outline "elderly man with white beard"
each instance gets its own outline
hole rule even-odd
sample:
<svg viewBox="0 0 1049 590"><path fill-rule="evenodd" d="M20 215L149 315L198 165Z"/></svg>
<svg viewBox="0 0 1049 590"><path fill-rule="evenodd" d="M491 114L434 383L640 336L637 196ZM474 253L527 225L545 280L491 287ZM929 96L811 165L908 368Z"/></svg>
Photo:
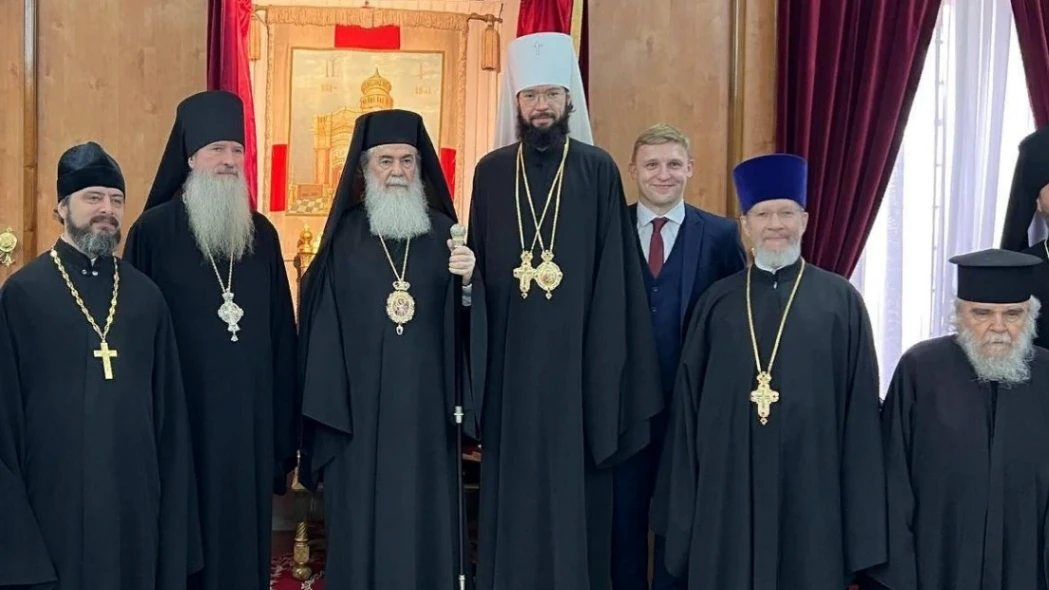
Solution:
<svg viewBox="0 0 1049 590"><path fill-rule="evenodd" d="M453 587L457 572L457 450L455 357L467 358L467 340L476 353L469 364L483 369L484 297L471 250L448 239L457 215L435 151L419 114L396 109L364 114L355 123L354 134L320 247L303 283L300 331L300 373L303 377L303 459L299 475L310 488L323 479L327 538L326 584L331 588L403 590ZM465 430L476 438L478 399L464 386ZM458 344L454 332L473 328L475 333ZM462 288L472 290L464 302Z"/></svg>
<svg viewBox="0 0 1049 590"><path fill-rule="evenodd" d="M296 464L296 335L290 287L276 230L264 216L251 210L244 172L243 103L229 92L209 91L190 96L179 105L174 125L143 213L128 233L125 258L157 284L171 309L179 349L189 413L198 486L205 569L190 580L190 589L267 588L270 568L272 494L285 492L287 476Z"/></svg>
<svg viewBox="0 0 1049 590"><path fill-rule="evenodd" d="M689 590L843 590L859 572L886 559L885 496L879 420L878 370L870 323L862 298L846 279L806 263L799 250L807 222L806 203L807 164L800 157L776 153L744 161L734 171L744 230L754 248L754 264L712 285L698 301L685 339L653 508L653 529L666 537L666 565L672 576L687 577Z"/></svg>
<svg viewBox="0 0 1049 590"><path fill-rule="evenodd" d="M889 562L871 571L866 588L901 590L1046 590L1046 568L1049 489L1049 351L1033 345L1040 302L1031 293L1040 259L1028 254L992 249L955 257L950 261L958 265L955 334L920 342L902 356L889 387L882 414L889 507Z"/></svg>

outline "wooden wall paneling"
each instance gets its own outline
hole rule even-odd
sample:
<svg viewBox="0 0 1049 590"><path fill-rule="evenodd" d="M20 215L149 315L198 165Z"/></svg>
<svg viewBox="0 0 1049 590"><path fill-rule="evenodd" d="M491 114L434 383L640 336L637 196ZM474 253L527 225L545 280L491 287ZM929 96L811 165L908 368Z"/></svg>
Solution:
<svg viewBox="0 0 1049 590"><path fill-rule="evenodd" d="M23 200L26 176L24 167L26 144L23 111L32 78L26 76L26 62L31 60L32 55L27 55L25 30L32 21L34 0L0 0L0 105L4 105L0 112L0 234L9 228L17 240L16 249L11 254L14 263L9 266L0 265L0 284L23 264L26 254L26 245L29 239L26 235L24 205L26 201L32 203L32 198ZM27 19L26 5L30 5L29 19ZM28 250L31 254L34 250L30 244Z"/></svg>
<svg viewBox="0 0 1049 590"><path fill-rule="evenodd" d="M724 212L724 171L727 165L725 146L729 130L726 115L729 97L728 61L730 56L730 4L721 0L662 0L658 2L639 2L635 0L592 0L589 11L590 53L589 102L596 143L611 153L620 167L627 193L632 200L636 199L636 185L627 173L632 146L637 135L653 124L664 123L680 128L691 138L696 170L686 192L686 201L711 211Z"/></svg>
<svg viewBox="0 0 1049 590"><path fill-rule="evenodd" d="M36 205L35 197L38 193L39 119L39 0L25 0L23 41L24 45L23 79L24 83L23 124L23 184L22 205L25 241L23 253L23 263L27 261L37 249L37 228L35 219Z"/></svg>
<svg viewBox="0 0 1049 590"><path fill-rule="evenodd" d="M49 247L61 232L61 225L51 217L56 203L55 178L60 153L77 143L92 140L101 144L119 162L127 183L127 208L123 224L125 232L141 212L173 121L175 108L184 97L206 88L207 5L199 0L91 0L49 0L40 4L39 59L39 166L36 196L37 253Z"/></svg>
<svg viewBox="0 0 1049 590"><path fill-rule="evenodd" d="M589 13L590 47L589 103L596 143L610 152L619 164L630 200L636 199L636 188L627 170L635 136L654 123L668 123L681 129L692 139L695 172L685 194L687 202L718 214L735 215L735 199L730 180L730 169L743 157L764 151L774 136L775 55L775 0L663 0L659 2L638 2L634 0L591 0Z"/></svg>
<svg viewBox="0 0 1049 590"><path fill-rule="evenodd" d="M734 112L740 118L739 133L732 152L733 165L745 159L775 151L776 115L777 35L777 0L733 0L742 7L735 21L742 23L738 30L741 52L736 61L741 85L731 104L739 106ZM730 182L727 197L734 213L738 215L738 202Z"/></svg>

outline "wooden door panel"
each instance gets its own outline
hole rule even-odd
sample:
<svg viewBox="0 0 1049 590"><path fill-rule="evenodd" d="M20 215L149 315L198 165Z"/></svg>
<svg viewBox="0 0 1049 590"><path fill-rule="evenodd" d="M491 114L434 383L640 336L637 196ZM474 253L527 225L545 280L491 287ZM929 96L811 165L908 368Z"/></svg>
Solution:
<svg viewBox="0 0 1049 590"><path fill-rule="evenodd" d="M36 191L35 148L35 21L36 0L0 0L0 284L35 254L32 232ZM26 30L31 33L27 44ZM28 104L34 112L25 111Z"/></svg>

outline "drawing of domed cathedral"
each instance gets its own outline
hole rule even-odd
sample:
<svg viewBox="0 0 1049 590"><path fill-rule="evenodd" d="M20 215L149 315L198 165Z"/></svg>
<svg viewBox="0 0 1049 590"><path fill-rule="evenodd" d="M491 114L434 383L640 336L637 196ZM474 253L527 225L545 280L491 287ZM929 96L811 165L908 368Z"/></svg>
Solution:
<svg viewBox="0 0 1049 590"><path fill-rule="evenodd" d="M376 68L375 73L363 81L360 86L361 96L357 108L343 107L331 112L313 116L312 125L314 156L313 182L309 184L296 184L292 186L292 197L289 203L289 213L326 215L331 205L334 193L341 176L353 134L356 118L366 113L394 108L394 101L391 95L392 85Z"/></svg>

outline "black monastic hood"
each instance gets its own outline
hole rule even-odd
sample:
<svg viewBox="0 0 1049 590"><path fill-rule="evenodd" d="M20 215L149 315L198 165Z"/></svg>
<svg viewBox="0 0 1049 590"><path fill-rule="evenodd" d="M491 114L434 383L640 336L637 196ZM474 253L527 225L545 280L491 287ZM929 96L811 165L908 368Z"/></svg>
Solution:
<svg viewBox="0 0 1049 590"><path fill-rule="evenodd" d="M226 91L204 91L188 97L177 107L175 120L145 205L145 209L168 202L179 193L190 172L188 159L201 148L216 141L232 141L245 145L243 101L236 95Z"/></svg>
<svg viewBox="0 0 1049 590"><path fill-rule="evenodd" d="M419 170L430 208L442 213L456 222L457 218L450 192L443 174L438 156L425 127L422 117L416 113L397 109L379 111L363 114L356 120L353 135L341 176L323 232L318 250L300 284L300 322L308 322L311 316L315 298L313 285L322 274L329 263L330 255L330 244L337 231L339 224L348 211L362 204L365 184L361 168L361 159L364 152L375 146L391 144L410 144L418 149L420 160Z"/></svg>
<svg viewBox="0 0 1049 590"><path fill-rule="evenodd" d="M322 236L322 243L315 259L319 258L326 237L334 235L335 228L346 212L361 204L363 200L365 183L361 168L361 160L364 152L379 145L398 144L410 144L419 151L420 163L419 169L430 207L441 212L455 220L456 216L451 195L442 171L439 158L428 134L421 116L413 112L395 109L366 113L357 119L347 157Z"/></svg>

